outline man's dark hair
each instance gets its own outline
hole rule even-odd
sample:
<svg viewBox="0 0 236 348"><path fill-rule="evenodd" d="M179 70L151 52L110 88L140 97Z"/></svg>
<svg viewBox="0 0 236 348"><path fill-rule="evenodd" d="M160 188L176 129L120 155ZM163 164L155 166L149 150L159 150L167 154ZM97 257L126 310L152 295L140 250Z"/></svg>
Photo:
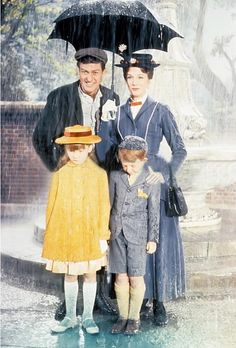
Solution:
<svg viewBox="0 0 236 348"><path fill-rule="evenodd" d="M98 59L92 56L88 56L90 55L82 57L78 60L77 61L77 65L79 68L80 64L80 63L84 64L88 64L95 63L97 64L100 63L103 71L105 68L105 63Z"/></svg>

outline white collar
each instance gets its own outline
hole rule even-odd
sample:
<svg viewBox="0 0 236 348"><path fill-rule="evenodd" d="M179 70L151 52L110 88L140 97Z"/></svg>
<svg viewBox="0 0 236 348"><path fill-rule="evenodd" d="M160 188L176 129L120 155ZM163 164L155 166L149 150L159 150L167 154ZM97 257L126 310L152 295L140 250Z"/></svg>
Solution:
<svg viewBox="0 0 236 348"><path fill-rule="evenodd" d="M82 89L80 85L80 83L78 87L79 91L79 94L84 98L86 98L92 100L94 102L101 98L102 96L102 94L100 88L99 88L97 93L94 99L93 97L92 97L85 93Z"/></svg>
<svg viewBox="0 0 236 348"><path fill-rule="evenodd" d="M142 103L142 105L132 106L131 105L132 109L134 106L136 108L137 107L141 107L145 102L148 96L147 92L144 96L143 94L143 96L139 101L143 102ZM130 97L131 102L132 100L132 98Z"/></svg>

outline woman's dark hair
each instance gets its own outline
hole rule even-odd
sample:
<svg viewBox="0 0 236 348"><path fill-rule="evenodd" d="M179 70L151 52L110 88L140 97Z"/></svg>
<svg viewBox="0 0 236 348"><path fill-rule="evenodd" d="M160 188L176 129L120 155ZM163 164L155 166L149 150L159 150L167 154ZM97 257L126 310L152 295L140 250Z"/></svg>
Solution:
<svg viewBox="0 0 236 348"><path fill-rule="evenodd" d="M140 68L140 69L142 72L147 74L148 75L148 79L151 80L153 77L154 72L154 68L148 68L140 67L137 65L130 65L132 66L124 67L123 70L123 75L125 80L127 80L127 78L128 72L130 67L136 67Z"/></svg>
<svg viewBox="0 0 236 348"><path fill-rule="evenodd" d="M105 68L105 63L98 59L92 56L88 56L90 55L83 57L77 61L77 65L79 68L80 64L80 63L85 64L90 64L97 63L95 64L100 63L103 71Z"/></svg>

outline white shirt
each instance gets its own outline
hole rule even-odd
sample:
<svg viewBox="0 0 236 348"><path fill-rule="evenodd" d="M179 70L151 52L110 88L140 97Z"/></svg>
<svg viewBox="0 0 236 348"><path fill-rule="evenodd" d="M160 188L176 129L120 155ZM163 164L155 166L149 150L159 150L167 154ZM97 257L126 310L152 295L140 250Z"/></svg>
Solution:
<svg viewBox="0 0 236 348"><path fill-rule="evenodd" d="M78 89L82 107L83 115L83 124L92 128L93 132L95 131L95 124L96 122L95 115L100 106L100 99L102 96L100 89L98 91L96 95L95 99L88 95L83 92L80 86L79 85Z"/></svg>
<svg viewBox="0 0 236 348"><path fill-rule="evenodd" d="M143 103L141 105L131 106L130 107L133 119L135 119L142 106L146 100L147 98L147 94L146 94L139 100Z"/></svg>

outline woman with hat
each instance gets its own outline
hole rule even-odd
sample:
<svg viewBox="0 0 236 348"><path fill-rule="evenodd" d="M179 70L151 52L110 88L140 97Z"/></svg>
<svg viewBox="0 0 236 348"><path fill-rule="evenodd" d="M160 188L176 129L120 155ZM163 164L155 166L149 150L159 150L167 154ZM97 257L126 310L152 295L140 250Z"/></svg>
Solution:
<svg viewBox="0 0 236 348"><path fill-rule="evenodd" d="M156 253L148 256L146 273L145 277L146 289L145 298L153 301L153 310L156 325L166 325L168 320L165 308L163 302L175 299L184 296L185 290L185 272L183 251L178 219L177 217L167 217L165 210L165 199L170 170L175 175L185 159L187 153L175 120L173 115L167 106L160 103L152 99L148 94L148 87L153 76L154 70L158 65L152 59L152 55L148 54L132 54L132 56L123 59L117 66L123 68L123 74L129 90L130 96L126 103L118 109L116 123L116 136L119 144L127 135L136 135L145 139L148 144L148 159L150 167L165 181L161 186L160 223L160 230L159 243ZM169 163L158 155L159 147L163 138L165 138L170 148L172 155Z"/></svg>
<svg viewBox="0 0 236 348"><path fill-rule="evenodd" d="M107 177L106 172L88 157L93 148L93 144L99 143L102 139L97 135L93 135L90 127L77 125L65 128L64 135L55 140L56 144L64 145L68 160L66 164L53 174L46 214L46 228L42 256L47 260L46 269L55 273L65 274L64 283L66 310L66 315L63 320L52 327L52 332L63 332L77 325L76 310L78 291L78 275L84 275L83 292L83 304L82 325L87 332L92 334L97 333L99 330L93 319L93 310L97 287L96 278L96 271L106 264L106 247L110 234L108 229L110 208Z"/></svg>

